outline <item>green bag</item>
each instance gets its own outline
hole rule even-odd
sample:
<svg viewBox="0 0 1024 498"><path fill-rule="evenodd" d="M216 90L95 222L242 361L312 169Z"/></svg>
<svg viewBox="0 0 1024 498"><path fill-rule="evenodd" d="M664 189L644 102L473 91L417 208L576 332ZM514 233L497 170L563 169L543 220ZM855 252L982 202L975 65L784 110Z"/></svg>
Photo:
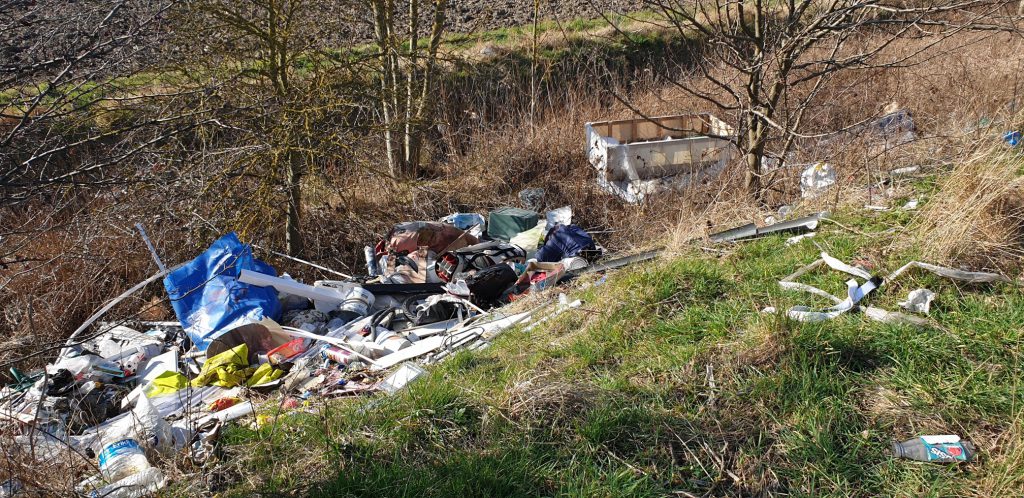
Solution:
<svg viewBox="0 0 1024 498"><path fill-rule="evenodd" d="M510 241L513 236L536 227L539 217L537 212L510 207L502 207L490 212L488 220L488 234L491 238L506 241Z"/></svg>

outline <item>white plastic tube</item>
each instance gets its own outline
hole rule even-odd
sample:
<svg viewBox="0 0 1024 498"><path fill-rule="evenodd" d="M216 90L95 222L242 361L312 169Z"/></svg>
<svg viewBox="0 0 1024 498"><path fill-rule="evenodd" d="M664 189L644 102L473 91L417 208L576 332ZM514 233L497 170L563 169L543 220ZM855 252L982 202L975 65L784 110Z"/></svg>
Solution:
<svg viewBox="0 0 1024 498"><path fill-rule="evenodd" d="M316 287L300 283L292 280L280 278L250 270L242 269L238 278L239 282L264 287L272 287L281 292L319 301L329 301L340 305L345 299L345 294L329 287Z"/></svg>
<svg viewBox="0 0 1024 498"><path fill-rule="evenodd" d="M254 406L252 402L247 400L220 411L212 413L199 421L195 427L199 427L212 420L219 420L226 423L246 416L255 415Z"/></svg>

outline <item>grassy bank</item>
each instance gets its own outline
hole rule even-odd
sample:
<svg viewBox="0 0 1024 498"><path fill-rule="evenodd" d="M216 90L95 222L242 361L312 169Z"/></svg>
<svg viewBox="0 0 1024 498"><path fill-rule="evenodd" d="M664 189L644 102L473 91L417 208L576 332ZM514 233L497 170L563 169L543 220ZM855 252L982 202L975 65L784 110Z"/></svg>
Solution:
<svg viewBox="0 0 1024 498"><path fill-rule="evenodd" d="M398 396L338 400L317 406L318 414L282 414L277 422L258 429L234 428L227 435L224 455L207 482L180 486L180 494L217 492L225 496L272 495L347 496L701 496L786 494L801 496L1010 496L1024 491L1024 427L1019 380L1024 293L1013 285L963 286L925 273L906 275L871 297L870 304L893 311L910 290L924 286L939 294L930 316L936 325L925 328L877 323L855 312L821 324L803 324L758 311L769 305L784 311L793 305L827 306L823 299L779 289L776 281L815 259L821 250L848 262L860 261L882 275L917 257L911 249L894 249L914 214L849 212L824 225L816 238L787 247L781 235L709 251L692 246L664 260L611 274L605 283L574 292L586 304L547 327L507 333L490 349L455 356ZM981 455L976 463L957 467L896 460L887 453L891 442L920 434L957 434L976 443ZM800 280L841 295L845 275L826 269L807 274Z"/></svg>

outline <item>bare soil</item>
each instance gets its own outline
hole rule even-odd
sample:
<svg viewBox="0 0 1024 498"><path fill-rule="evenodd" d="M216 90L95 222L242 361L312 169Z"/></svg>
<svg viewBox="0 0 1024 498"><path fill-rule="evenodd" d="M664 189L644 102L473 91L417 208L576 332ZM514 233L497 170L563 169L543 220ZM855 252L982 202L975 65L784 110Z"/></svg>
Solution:
<svg viewBox="0 0 1024 498"><path fill-rule="evenodd" d="M462 34L501 29L532 24L534 17L534 0L460 0L449 3L446 32ZM552 21L567 22L577 19L595 19L600 17L602 13L622 13L635 12L644 8L643 0L584 0L580 1L567 1L539 2L539 21ZM372 17L368 6L363 6L363 11L360 16L363 22L357 27L354 34L356 40L365 42L373 39ZM431 25L432 11L424 5L420 13L420 30L424 36L428 33ZM407 12L397 12L399 24L405 27L408 17Z"/></svg>
<svg viewBox="0 0 1024 498"><path fill-rule="evenodd" d="M449 27L450 32L465 33L531 24L533 20L534 1L528 0L464 0L451 3L449 10L450 22ZM640 10L643 6L643 2L638 0L585 0L581 1L566 1L540 2L539 8L540 20L556 20L564 22L576 19L591 19L599 17L601 13L622 13Z"/></svg>

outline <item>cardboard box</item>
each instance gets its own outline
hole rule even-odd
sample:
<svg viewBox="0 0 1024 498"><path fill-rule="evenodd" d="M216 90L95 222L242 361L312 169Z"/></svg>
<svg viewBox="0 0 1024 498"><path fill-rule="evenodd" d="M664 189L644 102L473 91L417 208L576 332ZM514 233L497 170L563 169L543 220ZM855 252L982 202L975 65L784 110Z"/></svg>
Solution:
<svg viewBox="0 0 1024 498"><path fill-rule="evenodd" d="M524 272L517 281L517 287L529 284L530 292L536 292L555 286L565 273L565 267L559 262L546 263L532 261L528 263Z"/></svg>

